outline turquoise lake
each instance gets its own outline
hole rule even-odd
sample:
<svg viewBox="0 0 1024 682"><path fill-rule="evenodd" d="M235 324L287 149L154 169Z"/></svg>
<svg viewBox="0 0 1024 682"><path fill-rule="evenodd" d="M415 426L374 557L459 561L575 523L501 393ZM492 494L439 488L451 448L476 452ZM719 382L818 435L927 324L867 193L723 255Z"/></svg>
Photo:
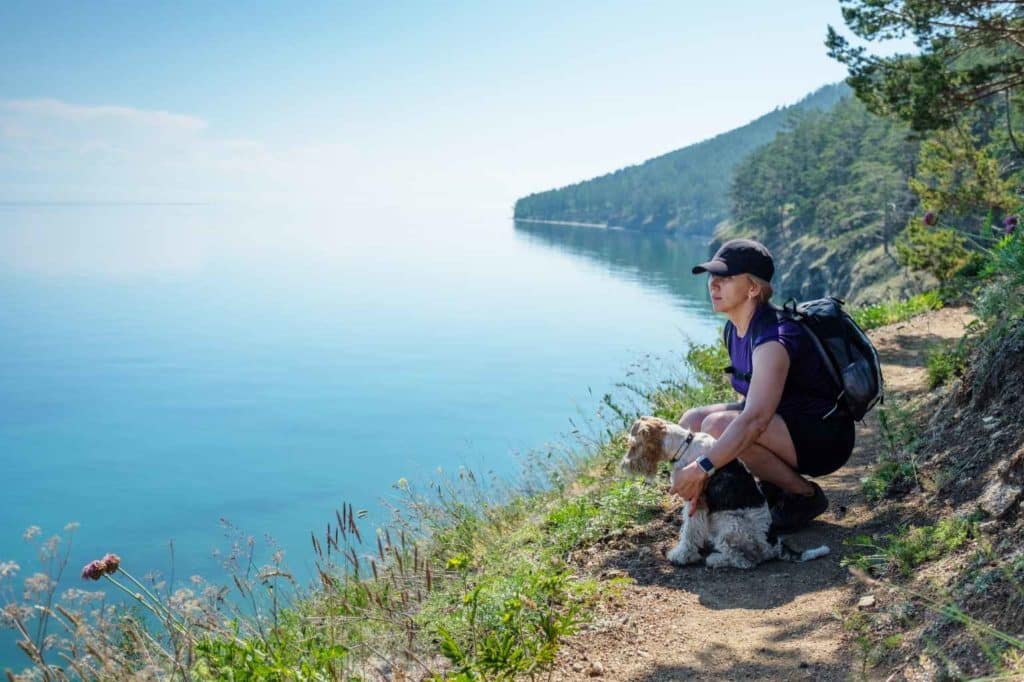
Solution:
<svg viewBox="0 0 1024 682"><path fill-rule="evenodd" d="M77 576L83 562L114 551L139 575L155 570L183 581L195 573L217 581L225 576L212 550L228 548L222 517L264 546L267 535L285 550L285 561L300 577L314 574L309 531L321 532L343 500L378 520L400 477L417 485L463 466L510 481L526 455L569 441L572 428L586 430L603 394L634 375L636 363L672 364L691 341L712 342L722 324L710 314L703 278L691 276L688 268L708 255L704 242L576 227L517 224L506 218L359 218L325 211L209 206L4 206L0 207L0 460L6 501L0 509L0 560L16 560L23 568L13 587L38 568L22 531L37 524L46 538L73 521L80 523L63 587L87 587ZM24 663L12 657L6 635L0 664Z"/></svg>

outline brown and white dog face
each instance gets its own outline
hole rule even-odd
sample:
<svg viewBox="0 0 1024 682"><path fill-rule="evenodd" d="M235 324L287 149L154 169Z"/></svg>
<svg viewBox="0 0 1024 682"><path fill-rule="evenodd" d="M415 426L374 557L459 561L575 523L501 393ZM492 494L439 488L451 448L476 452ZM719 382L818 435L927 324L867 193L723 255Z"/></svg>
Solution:
<svg viewBox="0 0 1024 682"><path fill-rule="evenodd" d="M669 458L665 456L665 437L668 431L669 422L655 417L639 417L631 427L628 439L629 448L622 460L621 465L627 472L643 475L649 478L654 477L657 472L658 461Z"/></svg>

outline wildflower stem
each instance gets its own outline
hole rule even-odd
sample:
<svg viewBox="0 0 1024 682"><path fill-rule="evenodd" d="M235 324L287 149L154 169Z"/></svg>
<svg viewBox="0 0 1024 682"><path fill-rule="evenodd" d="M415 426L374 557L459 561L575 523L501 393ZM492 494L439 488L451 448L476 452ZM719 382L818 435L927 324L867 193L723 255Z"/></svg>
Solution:
<svg viewBox="0 0 1024 682"><path fill-rule="evenodd" d="M121 590L135 599L161 621L174 628L187 637L188 635L183 626L175 619L171 613L164 608L156 601L156 605L152 604L143 597L141 593L133 591L110 575L106 575L105 578Z"/></svg>
<svg viewBox="0 0 1024 682"><path fill-rule="evenodd" d="M164 613L165 617L182 627L173 614L146 586L136 579L133 575L119 567L120 572L147 595L154 605Z"/></svg>

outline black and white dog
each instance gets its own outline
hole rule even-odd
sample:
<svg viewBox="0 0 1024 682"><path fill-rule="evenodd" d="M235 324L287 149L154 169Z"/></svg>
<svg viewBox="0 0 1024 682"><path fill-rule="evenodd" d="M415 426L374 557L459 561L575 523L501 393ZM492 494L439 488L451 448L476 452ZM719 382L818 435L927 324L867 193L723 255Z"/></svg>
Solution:
<svg viewBox="0 0 1024 682"><path fill-rule="evenodd" d="M751 568L767 560L778 559L808 561L828 554L830 549L824 546L798 553L788 548L771 528L772 519L767 500L756 480L737 458L715 473L710 479L695 513L691 517L689 501L682 507L682 524L678 544L666 555L673 563L684 565L703 561L710 567ZM707 452L716 440L708 434L690 431L674 423L655 417L641 417L635 421L630 430L628 450L622 461L623 469L653 478L660 461L673 461L672 475Z"/></svg>

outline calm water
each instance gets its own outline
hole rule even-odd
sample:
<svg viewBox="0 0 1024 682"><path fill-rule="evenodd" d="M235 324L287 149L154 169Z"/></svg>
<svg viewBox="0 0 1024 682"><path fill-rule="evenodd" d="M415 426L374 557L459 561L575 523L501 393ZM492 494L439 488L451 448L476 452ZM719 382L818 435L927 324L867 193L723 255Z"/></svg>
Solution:
<svg viewBox="0 0 1024 682"><path fill-rule="evenodd" d="M81 586L76 570L86 560L113 550L140 573L171 570L168 542L174 539L176 575L224 576L210 552L227 546L220 518L259 538L268 533L286 550L287 563L301 576L311 572L310 529L322 529L343 499L375 514L397 478L422 481L462 465L508 477L518 471L518 454L538 449L571 429L570 420L593 412L598 397L624 378L631 363L648 353L679 353L690 339L705 342L717 337L718 324L708 313L703 279L689 275L689 267L707 254L702 244L582 228L518 225L506 221L354 219L324 211L249 210L206 206L0 206L0 461L6 501L0 508L0 559L18 559L24 576L36 569L21 531L36 523L48 537L70 521L79 522L68 585ZM5 646L0 663L12 660Z"/></svg>

